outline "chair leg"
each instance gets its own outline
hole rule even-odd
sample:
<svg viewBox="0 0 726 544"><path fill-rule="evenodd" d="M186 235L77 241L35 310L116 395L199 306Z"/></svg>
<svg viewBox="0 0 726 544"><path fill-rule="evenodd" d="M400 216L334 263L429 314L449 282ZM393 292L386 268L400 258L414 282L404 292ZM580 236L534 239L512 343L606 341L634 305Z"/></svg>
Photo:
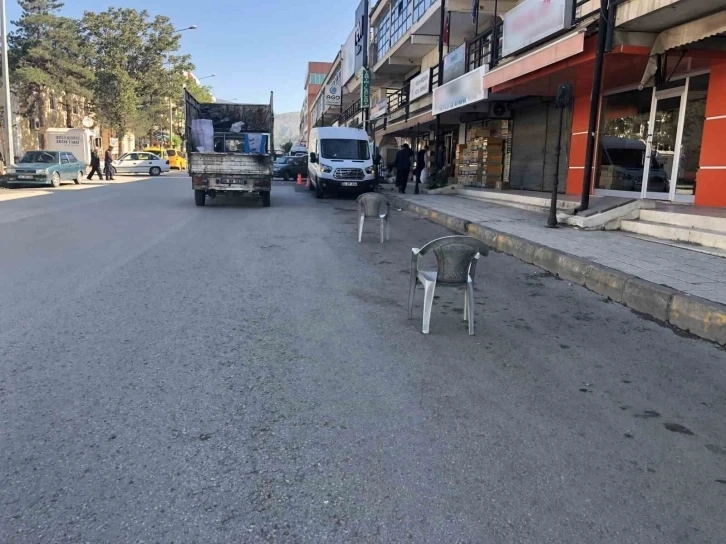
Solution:
<svg viewBox="0 0 726 544"><path fill-rule="evenodd" d="M468 312L469 335L475 335L475 326L474 309L475 305L474 302L474 298L473 283L469 282L467 285Z"/></svg>
<svg viewBox="0 0 726 544"><path fill-rule="evenodd" d="M415 276L412 271L410 282L409 292L408 307L408 318L413 320L413 310L417 280Z"/></svg>
<svg viewBox="0 0 726 544"><path fill-rule="evenodd" d="M469 304L468 289L467 288L464 292L464 302L463 319L464 321L468 321Z"/></svg>
<svg viewBox="0 0 726 544"><path fill-rule="evenodd" d="M429 332L431 314L434 297L435 287L435 282L432 282L424 284L425 292L424 298L423 321L423 326L422 330L423 334L428 334Z"/></svg>
<svg viewBox="0 0 726 544"><path fill-rule="evenodd" d="M362 236L363 228L365 217L362 213L359 218L358 233L358 238L359 244L362 240Z"/></svg>

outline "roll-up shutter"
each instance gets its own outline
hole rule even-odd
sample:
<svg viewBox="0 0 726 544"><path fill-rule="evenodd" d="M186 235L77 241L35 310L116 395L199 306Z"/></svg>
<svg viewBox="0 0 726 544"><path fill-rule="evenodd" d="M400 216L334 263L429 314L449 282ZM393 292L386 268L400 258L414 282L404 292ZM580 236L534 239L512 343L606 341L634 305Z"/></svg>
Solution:
<svg viewBox="0 0 726 544"><path fill-rule="evenodd" d="M510 183L510 189L541 191L551 191L553 181L559 117L559 111L554 107L554 103L550 102L515 109L512 136ZM562 148L560 158L559 192L565 192L568 159L569 139L571 120L570 112L566 110L563 128Z"/></svg>

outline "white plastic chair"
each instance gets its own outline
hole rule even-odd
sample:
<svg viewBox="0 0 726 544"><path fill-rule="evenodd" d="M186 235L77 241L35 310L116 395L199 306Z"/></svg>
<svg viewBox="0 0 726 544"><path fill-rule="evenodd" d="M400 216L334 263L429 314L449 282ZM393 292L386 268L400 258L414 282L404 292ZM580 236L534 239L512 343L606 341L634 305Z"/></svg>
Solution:
<svg viewBox="0 0 726 544"><path fill-rule="evenodd" d="M358 233L358 238L359 244L362 240L363 226L366 217L378 217L380 220L380 242L384 244L384 240L390 239L389 217L390 207L390 203L384 196L377 193L364 193L357 198L359 216Z"/></svg>
<svg viewBox="0 0 726 544"><path fill-rule="evenodd" d="M409 319L413 319L413 309L416 287L419 282L424 288L423 324L422 331L425 335L429 333L430 320L436 284L444 286L464 287L465 292L464 309L464 321L468 321L470 335L474 335L474 293L473 288L477 261L482 256L488 256L488 248L482 241L466 236L448 236L431 241L420 249L412 248L412 255L408 307ZM432 251L437 259L437 271L432 271L419 270L419 257L423 256Z"/></svg>

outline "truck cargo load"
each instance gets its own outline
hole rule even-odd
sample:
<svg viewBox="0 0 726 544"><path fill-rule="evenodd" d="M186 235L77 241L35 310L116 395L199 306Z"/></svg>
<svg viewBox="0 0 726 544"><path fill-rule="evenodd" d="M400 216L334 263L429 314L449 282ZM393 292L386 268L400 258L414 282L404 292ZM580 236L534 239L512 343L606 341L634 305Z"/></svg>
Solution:
<svg viewBox="0 0 726 544"><path fill-rule="evenodd" d="M271 92L269 105L263 104L200 103L185 89L186 119L186 146L188 157L188 170L192 178L196 204L203 207L207 196L214 198L217 194L231 192L256 194L261 195L263 206L269 206L273 172L274 127L273 96Z"/></svg>

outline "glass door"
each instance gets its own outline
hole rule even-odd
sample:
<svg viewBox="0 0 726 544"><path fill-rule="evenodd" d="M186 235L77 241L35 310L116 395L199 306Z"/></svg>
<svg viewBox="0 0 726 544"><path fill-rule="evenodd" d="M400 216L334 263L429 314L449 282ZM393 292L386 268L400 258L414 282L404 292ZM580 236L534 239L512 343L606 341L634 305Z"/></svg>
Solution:
<svg viewBox="0 0 726 544"><path fill-rule="evenodd" d="M678 178L680 155L683 134L687 89L687 79L686 85L665 90L654 91L649 121L643 170L642 191L642 197L663 200L674 200Z"/></svg>

